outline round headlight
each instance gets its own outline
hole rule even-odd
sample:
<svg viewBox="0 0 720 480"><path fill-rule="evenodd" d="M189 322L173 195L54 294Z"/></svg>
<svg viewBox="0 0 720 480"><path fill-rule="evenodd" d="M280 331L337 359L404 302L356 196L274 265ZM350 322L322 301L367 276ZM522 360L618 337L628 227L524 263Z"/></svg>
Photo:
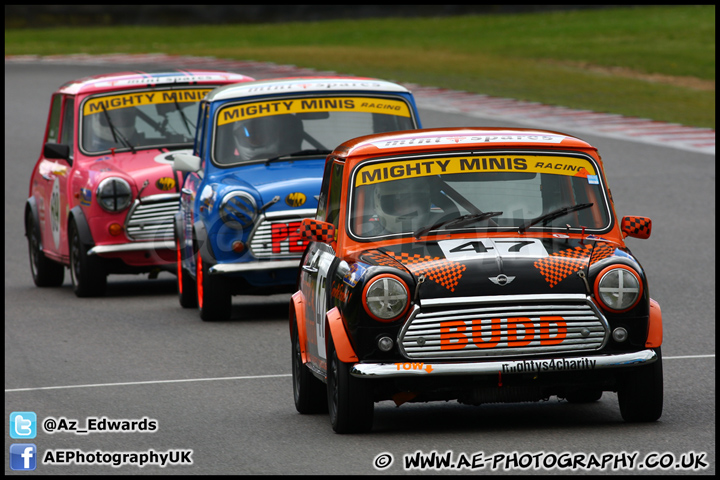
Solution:
<svg viewBox="0 0 720 480"><path fill-rule="evenodd" d="M247 227L253 223L257 216L257 206L254 197L247 192L241 191L229 192L224 196L220 204L220 209L219 213L223 222L230 227L239 230Z"/></svg>
<svg viewBox="0 0 720 480"><path fill-rule="evenodd" d="M623 266L615 266L607 268L600 272L596 285L595 292L596 296L607 309L617 312L625 311L635 306L639 300L642 293L642 283L638 275L633 269Z"/></svg>
<svg viewBox="0 0 720 480"><path fill-rule="evenodd" d="M380 275L375 278L365 287L363 299L367 310L370 315L377 320L382 321L391 321L396 319L406 311L408 304L408 290L404 283L398 278L390 275Z"/></svg>
<svg viewBox="0 0 720 480"><path fill-rule="evenodd" d="M132 191L128 182L121 178L115 177L110 177L101 181L97 189L96 196L99 205L105 210L109 212L117 212L121 211L129 206L132 200Z"/></svg>

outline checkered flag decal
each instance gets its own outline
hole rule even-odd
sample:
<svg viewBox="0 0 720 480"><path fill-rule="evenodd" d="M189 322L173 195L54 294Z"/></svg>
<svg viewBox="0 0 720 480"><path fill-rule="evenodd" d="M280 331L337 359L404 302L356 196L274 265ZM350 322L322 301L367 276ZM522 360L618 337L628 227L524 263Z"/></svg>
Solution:
<svg viewBox="0 0 720 480"><path fill-rule="evenodd" d="M621 226L621 230L625 233L637 238L646 239L651 235L652 223L650 219L646 217L626 216L622 218Z"/></svg>
<svg viewBox="0 0 720 480"><path fill-rule="evenodd" d="M586 244L552 254L550 256L541 258L534 262L535 268L539 269L551 288L568 276L580 270L584 269L587 264L592 249L592 245Z"/></svg>
<svg viewBox="0 0 720 480"><path fill-rule="evenodd" d="M593 264L599 261L614 255L615 247L611 245L599 242L595 244L590 261L590 264Z"/></svg>
<svg viewBox="0 0 720 480"><path fill-rule="evenodd" d="M403 266L393 259L394 258L389 257L382 252L377 250L373 250L361 256L361 260L365 260L379 265L391 267L396 268L402 268Z"/></svg>
<svg viewBox="0 0 720 480"><path fill-rule="evenodd" d="M314 241L330 241L334 239L335 230L334 225L309 218L304 218L299 228L302 238Z"/></svg>
<svg viewBox="0 0 720 480"><path fill-rule="evenodd" d="M463 273L467 269L466 265L436 257L413 255L406 253L396 253L388 251L387 254L394 258L399 262L407 266L410 271L417 276L424 275L429 279L441 285L453 293L461 278Z"/></svg>

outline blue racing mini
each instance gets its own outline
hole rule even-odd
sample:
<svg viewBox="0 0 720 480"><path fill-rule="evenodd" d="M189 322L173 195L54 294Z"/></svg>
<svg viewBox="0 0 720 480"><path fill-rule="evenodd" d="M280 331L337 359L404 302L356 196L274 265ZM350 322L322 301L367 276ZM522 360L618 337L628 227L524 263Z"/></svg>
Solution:
<svg viewBox="0 0 720 480"><path fill-rule="evenodd" d="M201 318L206 321L228 319L231 315L233 294L268 294L294 291L300 260L307 244L298 231L303 218L315 218L326 157L336 146L349 139L369 134L422 128L413 96L405 87L377 79L346 77L307 77L248 82L214 90L201 102L194 150L173 154L173 169L185 173L180 208L175 218L179 301L184 308L199 307Z"/></svg>

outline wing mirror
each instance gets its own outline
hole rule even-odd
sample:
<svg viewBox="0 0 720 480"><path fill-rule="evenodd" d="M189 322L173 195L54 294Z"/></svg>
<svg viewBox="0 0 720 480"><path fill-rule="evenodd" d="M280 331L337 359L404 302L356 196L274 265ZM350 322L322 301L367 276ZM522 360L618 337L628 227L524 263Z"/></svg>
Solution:
<svg viewBox="0 0 720 480"><path fill-rule="evenodd" d="M652 226L652 222L650 218L638 216L626 216L622 218L621 224L621 228L623 235L641 239L646 239L650 237Z"/></svg>
<svg viewBox="0 0 720 480"><path fill-rule="evenodd" d="M185 153L177 153L173 155L173 171L188 172L194 173L201 171L201 161L200 157L191 154Z"/></svg>
<svg viewBox="0 0 720 480"><path fill-rule="evenodd" d="M70 153L70 149L69 145L63 144L52 143L48 142L49 143L45 143L43 150L43 157L50 159L60 159L69 161Z"/></svg>
<svg viewBox="0 0 720 480"><path fill-rule="evenodd" d="M317 242L330 243L335 240L335 228L333 224L309 218L304 218L300 226L300 231L301 237L305 240Z"/></svg>

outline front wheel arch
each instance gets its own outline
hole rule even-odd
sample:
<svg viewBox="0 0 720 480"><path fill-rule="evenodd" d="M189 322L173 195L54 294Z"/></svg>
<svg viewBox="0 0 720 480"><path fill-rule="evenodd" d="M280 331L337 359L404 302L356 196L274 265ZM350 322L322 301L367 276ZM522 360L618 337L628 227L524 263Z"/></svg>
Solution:
<svg viewBox="0 0 720 480"><path fill-rule="evenodd" d="M372 391L372 386L367 380L353 377L350 373L352 365L341 361L338 356L333 337L329 336L327 340L327 400L330 419L333 430L338 434L351 433L360 433L370 431L373 425L374 409L374 401Z"/></svg>
<svg viewBox="0 0 720 480"><path fill-rule="evenodd" d="M215 264L214 257L203 253L203 245L198 243L198 239L194 235L193 244L198 248L193 248L196 253L195 270L196 272L195 279L198 307L200 316L203 321L215 321L230 320L232 311L232 296L227 279L220 275L209 275L209 268ZM206 250L210 249L209 245L205 242L207 246Z"/></svg>
<svg viewBox="0 0 720 480"><path fill-rule="evenodd" d="M91 247L92 243L88 244L84 243L82 238L81 227L74 217L68 222L68 249L70 274L74 292L79 297L91 297L104 296L107 284L107 274L104 263L102 258L88 255L88 251Z"/></svg>
<svg viewBox="0 0 720 480"><path fill-rule="evenodd" d="M337 307L334 307L326 313L326 344L328 344L332 338L340 361L346 363L355 363L359 361L351 340L345 328L342 315ZM326 345L326 352L328 345Z"/></svg>
<svg viewBox="0 0 720 480"><path fill-rule="evenodd" d="M663 409L663 372L661 347L654 349L657 354L657 360L650 364L637 367L630 367L623 371L619 379L618 394L618 399L622 417L627 422L652 422L657 420L661 417Z"/></svg>
<svg viewBox="0 0 720 480"><path fill-rule="evenodd" d="M69 229L71 222L75 222L76 227L78 228L78 232L80 236L81 243L89 249L95 245L90 228L84 213L79 205L71 209L68 215L66 232L69 233Z"/></svg>

